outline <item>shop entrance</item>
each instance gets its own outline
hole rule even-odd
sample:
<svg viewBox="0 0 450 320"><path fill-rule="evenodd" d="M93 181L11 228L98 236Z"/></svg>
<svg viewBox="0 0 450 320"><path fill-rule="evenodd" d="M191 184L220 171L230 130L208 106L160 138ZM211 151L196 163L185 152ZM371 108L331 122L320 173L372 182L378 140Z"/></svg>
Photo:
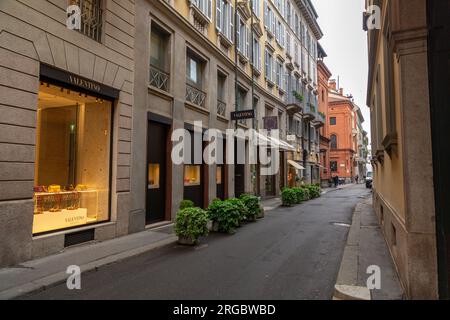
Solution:
<svg viewBox="0 0 450 320"><path fill-rule="evenodd" d="M149 224L165 220L166 204L166 199L167 160L167 137L169 130L169 126L167 125L152 121L149 121L148 126L148 136L147 157L148 161L147 172L147 177L146 224Z"/></svg>
<svg viewBox="0 0 450 320"><path fill-rule="evenodd" d="M236 138L235 140L235 144L234 148L235 152L234 156L235 156L234 160L235 166L235 197L241 197L239 196L245 193L245 165L243 164L238 164L238 152L242 152L243 151L239 151L237 140Z"/></svg>
<svg viewBox="0 0 450 320"><path fill-rule="evenodd" d="M192 131L190 127L188 127L191 137L191 158L190 164L184 164L184 200L191 200L194 204L195 208L196 207L204 208L206 206L205 201L205 188L207 191L207 184L204 178L208 176L208 168L204 164L202 154L206 144L202 143L202 153L195 155L195 150L194 146L195 144L195 140L202 141L202 132L196 132Z"/></svg>

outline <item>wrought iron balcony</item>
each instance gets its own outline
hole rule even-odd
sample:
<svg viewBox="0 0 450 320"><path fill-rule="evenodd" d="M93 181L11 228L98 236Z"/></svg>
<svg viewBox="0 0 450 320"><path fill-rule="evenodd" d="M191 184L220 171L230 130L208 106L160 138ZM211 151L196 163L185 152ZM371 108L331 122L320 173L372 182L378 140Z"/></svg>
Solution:
<svg viewBox="0 0 450 320"><path fill-rule="evenodd" d="M152 65L150 67L150 77L149 81L150 85L154 87L168 92L169 86L169 78L170 80L169 74L158 68Z"/></svg>
<svg viewBox="0 0 450 320"><path fill-rule="evenodd" d="M226 110L226 103L222 101L219 98L217 101L217 114L221 116L224 116L225 118Z"/></svg>
<svg viewBox="0 0 450 320"><path fill-rule="evenodd" d="M206 93L198 89L187 83L186 84L186 100L189 102L202 107L205 107Z"/></svg>
<svg viewBox="0 0 450 320"><path fill-rule="evenodd" d="M300 94L295 91L290 91L292 92L288 92L288 94L286 97L286 102L287 112L292 115L293 114L301 111L303 106L303 98Z"/></svg>
<svg viewBox="0 0 450 320"><path fill-rule="evenodd" d="M309 103L306 103L303 111L303 115L305 120L310 120L310 121L315 119L317 114L316 108L313 104Z"/></svg>

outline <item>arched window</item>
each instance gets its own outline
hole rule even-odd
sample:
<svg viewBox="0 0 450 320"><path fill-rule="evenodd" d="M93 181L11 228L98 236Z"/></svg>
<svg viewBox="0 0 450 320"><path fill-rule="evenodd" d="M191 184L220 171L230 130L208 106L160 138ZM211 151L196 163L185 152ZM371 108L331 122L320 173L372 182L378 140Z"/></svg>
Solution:
<svg viewBox="0 0 450 320"><path fill-rule="evenodd" d="M337 149L337 137L334 133L333 136L332 134L330 138L331 142L331 149Z"/></svg>

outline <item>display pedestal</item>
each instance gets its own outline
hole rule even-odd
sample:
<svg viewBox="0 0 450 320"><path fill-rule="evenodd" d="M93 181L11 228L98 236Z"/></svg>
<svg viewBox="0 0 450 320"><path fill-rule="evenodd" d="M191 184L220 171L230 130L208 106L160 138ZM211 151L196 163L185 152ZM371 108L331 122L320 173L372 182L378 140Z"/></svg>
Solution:
<svg viewBox="0 0 450 320"><path fill-rule="evenodd" d="M60 211L56 212L45 211L41 214L34 214L33 229L33 234L60 229L83 225L87 224L87 208L79 208L75 210L70 210L64 209Z"/></svg>

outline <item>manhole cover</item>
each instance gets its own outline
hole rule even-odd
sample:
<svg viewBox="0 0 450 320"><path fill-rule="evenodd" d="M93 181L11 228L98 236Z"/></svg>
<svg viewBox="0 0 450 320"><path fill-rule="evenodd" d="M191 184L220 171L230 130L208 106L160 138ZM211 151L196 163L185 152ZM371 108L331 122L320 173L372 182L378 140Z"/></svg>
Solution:
<svg viewBox="0 0 450 320"><path fill-rule="evenodd" d="M336 226L346 227L349 228L350 226L350 224L338 222L333 222L332 224Z"/></svg>

